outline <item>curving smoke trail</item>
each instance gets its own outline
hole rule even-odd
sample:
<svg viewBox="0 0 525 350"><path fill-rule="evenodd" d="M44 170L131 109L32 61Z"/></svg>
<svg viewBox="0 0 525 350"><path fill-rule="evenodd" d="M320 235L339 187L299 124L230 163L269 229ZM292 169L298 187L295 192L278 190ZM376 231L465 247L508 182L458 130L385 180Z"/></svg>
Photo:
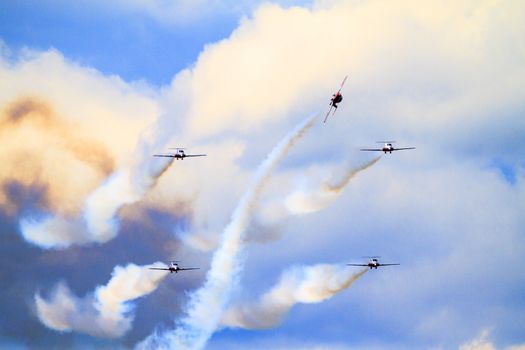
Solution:
<svg viewBox="0 0 525 350"><path fill-rule="evenodd" d="M319 303L346 289L368 271L368 267L356 273L345 266L337 265L320 264L312 266L298 266L292 267L283 272L278 283L270 290L264 294L258 302L236 305L229 308L224 314L221 321L221 325L228 327L251 329L267 329L279 325L292 307L298 303Z"/></svg>
<svg viewBox="0 0 525 350"><path fill-rule="evenodd" d="M37 315L40 321L49 328L60 331L74 331L105 338L111 338L120 337L131 328L134 316L132 312L133 308L131 301L153 292L168 274L166 271L158 271L148 270L149 266L166 267L163 263L157 261L154 265L140 266L131 263L124 267L116 266L112 273L112 277L107 285L98 287L91 293L82 298L75 296L70 290L66 284L62 283L57 284L50 298L46 299L38 293L34 295Z"/></svg>
<svg viewBox="0 0 525 350"><path fill-rule="evenodd" d="M262 206L258 208L255 219L251 226L247 239L251 242L263 243L281 238L282 232L282 228L285 222L290 216L307 214L319 211L334 203L351 180L360 173L368 169L377 163L382 157L378 156L357 167L349 164L335 171L332 177L313 187L297 189L286 196L284 200L280 198L276 200L269 201ZM210 251L214 249L218 246L219 242L203 235L191 234L179 236L186 244L196 249L203 251Z"/></svg>
<svg viewBox="0 0 525 350"><path fill-rule="evenodd" d="M337 178L336 178L329 181L324 184L324 190L329 192L340 193L353 177L354 177L359 173L371 167L375 164L381 159L381 154L371 160L357 167L352 167L348 166L338 180Z"/></svg>
<svg viewBox="0 0 525 350"><path fill-rule="evenodd" d="M349 165L333 174L331 178L313 186L296 190L287 195L284 199L274 200L270 201L260 210L259 215L256 219L256 224L252 225L252 229L248 238L252 242L263 243L281 238L282 232L282 227L285 222L290 216L307 214L317 212L325 208L334 203L341 194L350 181L358 174L368 169L377 163L382 158L379 156L357 167Z"/></svg>
<svg viewBox="0 0 525 350"><path fill-rule="evenodd" d="M322 183L320 187L304 191L304 190L297 191L287 196L284 202L285 207L288 212L293 215L296 215L316 212L326 207L334 202L351 180L359 173L368 169L378 162L382 158L379 156L358 167L347 167L342 173L327 181Z"/></svg>
<svg viewBox="0 0 525 350"><path fill-rule="evenodd" d="M141 349L202 349L218 326L222 315L230 300L231 294L242 268L241 254L244 243L244 236L251 219L256 203L265 184L273 171L299 139L314 125L317 115L313 115L302 122L283 139L271 152L259 167L251 184L241 199L233 213L230 221L223 231L221 244L213 256L210 269L207 274L205 284L190 296L186 317L182 319L175 330L151 335L137 346Z"/></svg>
<svg viewBox="0 0 525 350"><path fill-rule="evenodd" d="M103 243L113 239L117 234L119 229L117 215L119 210L124 206L138 201L155 185L160 177L169 167L173 163L173 158L167 158L151 160L153 144L143 140L137 146L136 155L138 159L134 165L118 170L111 175L97 188L89 194L84 202L80 215L76 217L49 216L41 218L24 218L20 220L20 229L23 236L27 241L45 248L64 248L74 244L81 244L94 242Z"/></svg>
<svg viewBox="0 0 525 350"><path fill-rule="evenodd" d="M151 154L153 153L151 145L143 141L137 147L141 152L139 162L131 168L122 170L113 174L107 181L93 192L90 195L86 200L82 214L87 226L90 239L97 242L105 242L115 237L118 231L118 227L116 217L119 209L125 205L133 203L140 200L157 182L161 175L164 174L172 163L174 158L156 158L152 160Z"/></svg>

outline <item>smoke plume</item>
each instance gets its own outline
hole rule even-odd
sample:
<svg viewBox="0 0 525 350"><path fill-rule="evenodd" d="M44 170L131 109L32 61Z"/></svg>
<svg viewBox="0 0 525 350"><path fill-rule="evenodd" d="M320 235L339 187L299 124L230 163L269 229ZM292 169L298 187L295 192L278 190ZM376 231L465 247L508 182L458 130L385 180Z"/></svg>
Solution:
<svg viewBox="0 0 525 350"><path fill-rule="evenodd" d="M231 294L242 270L242 262L241 255L243 248L245 232L249 224L255 207L264 186L273 171L299 139L313 126L317 116L315 115L303 121L282 140L270 153L259 167L251 184L239 202L233 213L230 221L223 231L222 238L219 248L214 254L204 285L190 296L186 317L182 319L175 330L151 335L138 346L144 349L156 348L171 349L202 349L217 327L221 317L230 300Z"/></svg>
<svg viewBox="0 0 525 350"><path fill-rule="evenodd" d="M46 299L38 293L34 296L37 314L40 321L49 328L59 331L74 331L88 334L96 337L111 338L119 337L126 333L131 327L134 316L132 312L134 306L131 301L153 292L164 278L168 275L168 271L156 270L149 270L147 266L138 266L131 263L124 267L116 266L112 273L112 277L107 285L97 287L95 291L82 298L75 296L70 290L66 284L62 283L57 284L50 298ZM161 261L150 266L167 267Z"/></svg>
<svg viewBox="0 0 525 350"><path fill-rule="evenodd" d="M349 166L339 174L335 174L330 180L324 182L317 188L304 191L304 190L297 191L287 196L284 202L285 207L288 212L293 215L296 215L316 212L332 204L338 197L349 182L353 178L359 173L368 169L378 162L381 156L375 158L356 168Z"/></svg>
<svg viewBox="0 0 525 350"><path fill-rule="evenodd" d="M263 295L258 302L236 305L229 308L224 314L221 321L222 326L250 329L267 329L279 325L292 307L298 303L318 303L328 299L347 288L364 274L368 269L364 269L356 273L347 267L339 265L320 264L312 266L299 266L291 267L282 274L278 283L270 290Z"/></svg>
<svg viewBox="0 0 525 350"><path fill-rule="evenodd" d="M173 158L152 159L153 144L142 139L137 146L134 154L138 160L134 164L116 171L111 175L97 188L88 195L83 204L80 214L74 217L65 218L60 216L48 216L41 218L23 218L20 222L20 227L22 234L26 240L45 248L63 248L73 244L80 244L93 242L102 243L109 241L117 235L119 227L117 215L120 208L127 204L131 204L141 199L157 182L159 178L169 167L173 163Z"/></svg>
<svg viewBox="0 0 525 350"><path fill-rule="evenodd" d="M264 243L278 239L282 236L283 227L290 216L301 215L317 212L325 208L334 203L341 194L350 181L359 173L368 169L378 162L381 156L375 158L357 167L348 165L337 171L328 179L314 186L309 186L298 189L287 195L284 199L272 199L262 206L259 211L254 225L252 225L248 239L252 242Z"/></svg>
<svg viewBox="0 0 525 350"><path fill-rule="evenodd" d="M105 242L115 237L118 231L118 226L116 216L119 209L125 205L134 203L142 198L157 182L160 177L169 167L173 163L173 158L151 158L153 153L150 145L142 141L138 146L137 156L141 157L139 162L131 168L121 170L113 174L105 183L90 194L85 203L83 213L83 217L87 224L87 228L92 239L97 242Z"/></svg>
<svg viewBox="0 0 525 350"><path fill-rule="evenodd" d="M62 119L47 102L33 97L24 97L13 101L5 106L0 115L0 161L2 165L0 172L0 206L7 214L13 214L18 211L20 204L9 200L4 187L9 184L17 184L25 188L37 187L45 189L39 199L38 206L66 216L76 213L82 205L82 198L99 185L115 168L115 158L102 143L87 135L74 123Z"/></svg>

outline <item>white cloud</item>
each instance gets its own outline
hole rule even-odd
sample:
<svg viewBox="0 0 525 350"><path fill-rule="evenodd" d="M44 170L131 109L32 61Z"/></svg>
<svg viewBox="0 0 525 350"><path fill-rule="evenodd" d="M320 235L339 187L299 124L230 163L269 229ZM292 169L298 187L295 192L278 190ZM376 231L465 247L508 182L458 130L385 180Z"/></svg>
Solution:
<svg viewBox="0 0 525 350"><path fill-rule="evenodd" d="M157 103L149 91L125 83L115 77L106 77L92 69L83 67L68 61L55 50L41 53L31 52L24 53L14 62L8 62L3 56L0 60L0 106L2 110L2 136L0 158L5 165L0 174L0 182L16 181L28 186L39 181L48 188L50 205L55 212L71 215L78 210L84 196L98 185L114 168L129 164L133 156L132 152L139 136L158 114Z"/></svg>
<svg viewBox="0 0 525 350"><path fill-rule="evenodd" d="M378 272L353 291L353 300L331 300L339 308L360 306L367 312L359 326L384 325L411 344L456 346L484 326L473 311L484 310L487 320L503 329L517 322L514 309L520 309L508 296L520 290L523 276L519 270L504 269L501 264L522 265L525 257L522 234L524 196L522 161L524 123L521 113L525 96L524 44L520 36L524 31L524 5L520 2L427 2L333 1L305 9L263 5L251 17L245 18L229 38L206 47L193 67L178 74L170 85L157 93L84 69L70 71L56 51L28 59L15 68L3 62L0 79L2 91L9 91L2 104L27 91L33 77L35 91L47 94L59 114L78 119L86 133L109 148L119 164L126 164L144 122L123 132L127 137L113 137L129 116L156 116L161 108L170 111L170 116L157 121L172 146L193 146L210 155L204 160L178 162L151 192L137 195L155 207L176 208L179 201L190 202L193 221L185 229L190 240L203 231L213 245L264 152L304 113L323 109L343 76L349 74L340 110L327 124L315 128L272 179L266 195L281 199L294 184L311 182L313 163L324 175L345 157L358 158L355 149L386 136L418 146L414 152L388 155L372 169L350 183L344 194L328 209L290 221L282 240L251 248L243 281L245 294L258 290L274 272L291 263L352 258L366 254L382 254L403 262L399 269ZM509 184L490 163L501 156L516 176L515 184ZM328 324L345 320L333 320L325 303L308 309L302 316L321 318ZM84 180L91 191L98 178ZM118 115L117 121L103 122L106 115ZM302 319L289 318L290 325L301 325ZM350 337L367 337L355 329ZM389 333L378 328L377 338Z"/></svg>
<svg viewBox="0 0 525 350"><path fill-rule="evenodd" d="M459 348L459 350L493 350L497 349L490 339L491 331L488 329L483 329L475 338L463 344ZM517 344L515 345L507 346L501 349L510 350L520 350L525 348L525 345L521 344Z"/></svg>
<svg viewBox="0 0 525 350"><path fill-rule="evenodd" d="M0 173L0 184L7 186L15 182L26 187L39 186L44 188L44 194L39 207L47 213L46 217L30 217L22 219L20 227L25 240L44 247L66 247L74 243L106 242L118 234L118 211L123 206L140 200L167 168L172 161L152 158L153 151L165 142L168 132L152 124L159 117L161 101L157 93L143 85L125 83L117 77L105 77L101 73L66 60L55 50L40 53L27 51L14 62L0 61L0 90L5 91L0 100L3 112L0 132L7 137L2 137L0 159L7 164ZM9 212L15 211L9 197L2 192L0 203Z"/></svg>
<svg viewBox="0 0 525 350"><path fill-rule="evenodd" d="M460 346L458 350L494 350L495 348L494 346L488 339L490 332L487 330L483 330L479 335L478 337L472 340L467 343Z"/></svg>

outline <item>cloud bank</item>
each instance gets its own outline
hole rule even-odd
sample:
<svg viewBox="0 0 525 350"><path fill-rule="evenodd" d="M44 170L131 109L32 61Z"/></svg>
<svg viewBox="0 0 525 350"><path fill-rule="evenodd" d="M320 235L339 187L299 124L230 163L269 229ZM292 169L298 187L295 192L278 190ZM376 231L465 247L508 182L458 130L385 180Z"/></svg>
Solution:
<svg viewBox="0 0 525 350"><path fill-rule="evenodd" d="M117 78L103 76L97 72L68 61L55 51L40 53L28 51L13 63L3 56L0 66L0 73L5 79L2 84L11 84L9 92L0 99L4 106L0 121L1 147L0 158L6 165L0 173L0 186L4 187L16 184L26 188L42 188L40 213L20 218L20 230L25 240L44 248L64 248L71 245L95 242L102 243L114 238L118 232L118 212L123 206L139 201L154 185L171 164L171 159L153 159L150 155L170 138L169 131L150 123L160 118L158 96L143 86L124 83ZM0 197L0 205L7 213L14 213L18 210L2 190Z"/></svg>
<svg viewBox="0 0 525 350"><path fill-rule="evenodd" d="M116 168L115 159L104 144L89 136L74 123L60 118L50 105L43 100L32 97L20 97L5 106L0 117L0 159L4 165L0 171L0 187L4 188L10 184L15 183L25 187L38 186L44 187L40 207L69 215L79 210L79 200L93 189ZM20 208L6 197L6 191L0 191L0 206L8 213L13 214Z"/></svg>

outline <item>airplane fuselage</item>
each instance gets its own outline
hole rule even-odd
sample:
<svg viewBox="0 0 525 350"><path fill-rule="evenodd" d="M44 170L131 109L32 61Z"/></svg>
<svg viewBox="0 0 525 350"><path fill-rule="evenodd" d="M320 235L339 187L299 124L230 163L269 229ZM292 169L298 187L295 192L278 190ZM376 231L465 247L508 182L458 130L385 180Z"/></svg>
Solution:
<svg viewBox="0 0 525 350"><path fill-rule="evenodd" d="M393 145L390 143L386 143L382 149L382 150L386 155L386 153L390 153L391 154L394 149Z"/></svg>
<svg viewBox="0 0 525 350"><path fill-rule="evenodd" d="M379 268L377 267L381 265L376 261L372 261L368 263L368 267L371 269L375 268L375 269Z"/></svg>
<svg viewBox="0 0 525 350"><path fill-rule="evenodd" d="M368 267L371 269L375 268L376 270L380 264L377 259L371 259L368 263Z"/></svg>
<svg viewBox="0 0 525 350"><path fill-rule="evenodd" d="M174 273L172 272L178 273L179 267L177 264L171 264L171 266L169 266L169 269L170 273Z"/></svg>
<svg viewBox="0 0 525 350"><path fill-rule="evenodd" d="M183 160L186 156L183 150L179 150L174 154L174 158L177 160Z"/></svg>
<svg viewBox="0 0 525 350"><path fill-rule="evenodd" d="M338 107L337 104L341 102L343 98L342 95L343 94L338 93L336 94L335 94L331 100L331 105L336 108Z"/></svg>

